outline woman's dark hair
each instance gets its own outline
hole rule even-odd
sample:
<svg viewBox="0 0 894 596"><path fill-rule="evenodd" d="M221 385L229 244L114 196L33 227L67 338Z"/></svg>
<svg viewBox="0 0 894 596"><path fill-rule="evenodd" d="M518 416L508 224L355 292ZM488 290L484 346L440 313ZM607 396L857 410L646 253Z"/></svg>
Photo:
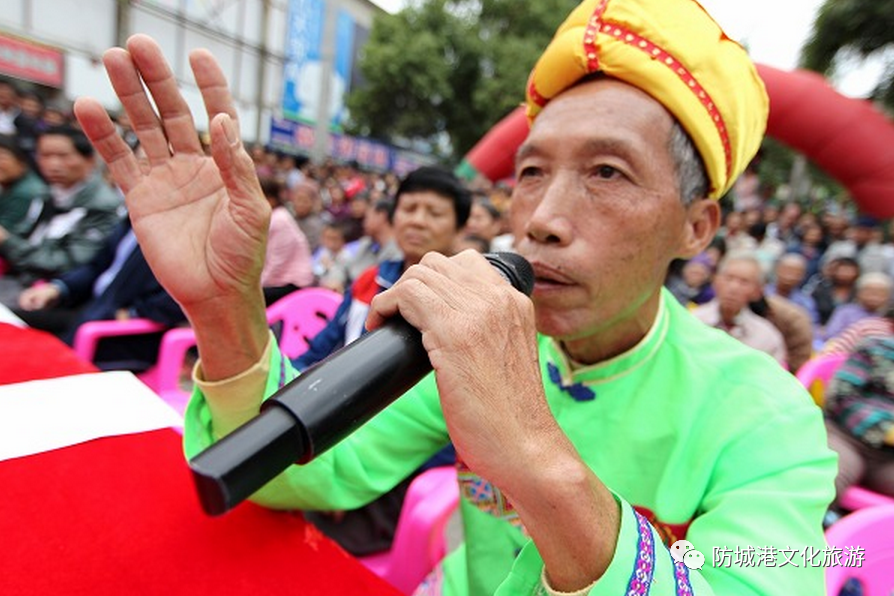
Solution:
<svg viewBox="0 0 894 596"><path fill-rule="evenodd" d="M465 224L470 214L472 199L472 194L455 175L445 169L433 166L423 166L407 174L400 183L395 196L395 209L402 194L413 192L433 192L453 201L456 223L456 229L461 229Z"/></svg>

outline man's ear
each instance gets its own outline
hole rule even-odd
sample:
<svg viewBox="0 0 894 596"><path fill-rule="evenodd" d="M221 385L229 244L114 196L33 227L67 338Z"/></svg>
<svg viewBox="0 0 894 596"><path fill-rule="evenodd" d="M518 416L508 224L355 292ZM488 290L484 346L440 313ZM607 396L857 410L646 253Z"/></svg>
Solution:
<svg viewBox="0 0 894 596"><path fill-rule="evenodd" d="M717 201L710 199L700 199L693 202L687 209L687 219L681 241L678 258L689 259L703 251L715 237L720 224L720 207Z"/></svg>

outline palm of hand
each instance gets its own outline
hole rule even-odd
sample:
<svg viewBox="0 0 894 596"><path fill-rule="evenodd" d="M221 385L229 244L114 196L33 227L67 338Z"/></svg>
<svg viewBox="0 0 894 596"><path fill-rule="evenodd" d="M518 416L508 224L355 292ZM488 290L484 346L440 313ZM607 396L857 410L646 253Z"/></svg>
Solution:
<svg viewBox="0 0 894 596"><path fill-rule="evenodd" d="M244 288L249 280L259 280L262 262L247 255L262 255L270 210L259 189L254 193L258 200L245 205L231 201L217 165L212 158L193 154L177 154L160 164L153 166L127 194L126 200L135 232L145 255L162 285L183 304L199 301L211 295Z"/></svg>

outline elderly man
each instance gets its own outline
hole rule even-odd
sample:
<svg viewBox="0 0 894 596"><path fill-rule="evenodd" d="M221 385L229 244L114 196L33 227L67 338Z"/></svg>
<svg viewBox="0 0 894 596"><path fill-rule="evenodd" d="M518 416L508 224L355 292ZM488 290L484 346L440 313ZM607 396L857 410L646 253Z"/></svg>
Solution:
<svg viewBox="0 0 894 596"><path fill-rule="evenodd" d="M271 508L353 508L388 490L451 439L459 457L465 544L445 562L443 594L761 594L823 593L823 568L782 563L782 549L823 552L821 519L833 496L834 456L828 449L820 413L794 378L763 356L698 322L661 287L671 259L694 257L710 242L719 224L718 198L725 193L759 147L768 111L765 91L747 54L692 0L587 0L570 14L532 72L527 91L531 132L517 154L517 182L510 215L518 252L531 262L537 278L531 300L514 290L476 252L426 256L373 301L367 325L373 329L398 312L420 330L435 372L350 437L305 466L292 466L252 497ZM191 456L257 414L261 400L280 384L283 358L269 339L258 280L267 218L221 71L207 51L192 52L192 66L210 115L213 161L201 155L185 103L157 45L142 35L104 56L111 79L155 167L142 174L97 101L79 100L77 115L123 187L146 254L195 327L201 359L196 375L200 387L187 412L185 447ZM684 536L708 559L702 568L690 557L691 570L662 545ZM733 565L727 552L761 552L766 566ZM160 112L156 117L140 83L144 80ZM182 227L176 239L166 231L172 220ZM194 264L189 277L180 272L184 257Z"/></svg>
<svg viewBox="0 0 894 596"><path fill-rule="evenodd" d="M779 257L775 265L774 278L774 283L765 285L765 293L770 296L780 296L789 300L806 311L814 324L818 323L819 317L815 301L807 294L800 289L806 278L807 266L807 260L803 255L796 253L786 253Z"/></svg>
<svg viewBox="0 0 894 596"><path fill-rule="evenodd" d="M859 321L870 317L883 315L891 306L892 289L894 291L894 279L883 273L872 272L863 274L856 280L856 294L853 302L840 305L835 308L824 330L824 336L826 340L834 338L843 332L849 326Z"/></svg>
<svg viewBox="0 0 894 596"><path fill-rule="evenodd" d="M716 297L711 301L696 308L692 312L694 316L709 326L722 330L746 345L771 355L782 365L786 365L787 359L785 340L778 329L768 320L752 312L748 304L762 297L763 283L763 275L760 261L748 251L728 254L721 262L713 282Z"/></svg>

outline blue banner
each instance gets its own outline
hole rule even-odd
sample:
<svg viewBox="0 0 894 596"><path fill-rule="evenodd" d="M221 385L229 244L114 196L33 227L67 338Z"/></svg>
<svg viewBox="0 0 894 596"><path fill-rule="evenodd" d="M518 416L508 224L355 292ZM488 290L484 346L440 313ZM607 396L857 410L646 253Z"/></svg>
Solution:
<svg viewBox="0 0 894 596"><path fill-rule="evenodd" d="M283 79L282 111L287 117L311 123L315 122L317 115L322 83L321 44L324 16L324 0L289 0L288 23L286 38L286 58L284 66Z"/></svg>
<svg viewBox="0 0 894 596"><path fill-rule="evenodd" d="M327 143L327 154L340 162L356 161L363 167L380 172L391 171L401 176L424 164L431 163L431 159L405 151L375 140L335 133L330 133ZM314 148L316 137L316 130L310 125L281 118L273 118L271 122L270 143L274 148L292 153L310 154Z"/></svg>
<svg viewBox="0 0 894 596"><path fill-rule="evenodd" d="M344 98L348 92L351 80L352 64L354 57L354 18L344 10L339 10L337 17L336 36L336 44L334 60L334 67L331 86L330 119L330 127L335 130L340 130L343 122L347 115L344 103Z"/></svg>

